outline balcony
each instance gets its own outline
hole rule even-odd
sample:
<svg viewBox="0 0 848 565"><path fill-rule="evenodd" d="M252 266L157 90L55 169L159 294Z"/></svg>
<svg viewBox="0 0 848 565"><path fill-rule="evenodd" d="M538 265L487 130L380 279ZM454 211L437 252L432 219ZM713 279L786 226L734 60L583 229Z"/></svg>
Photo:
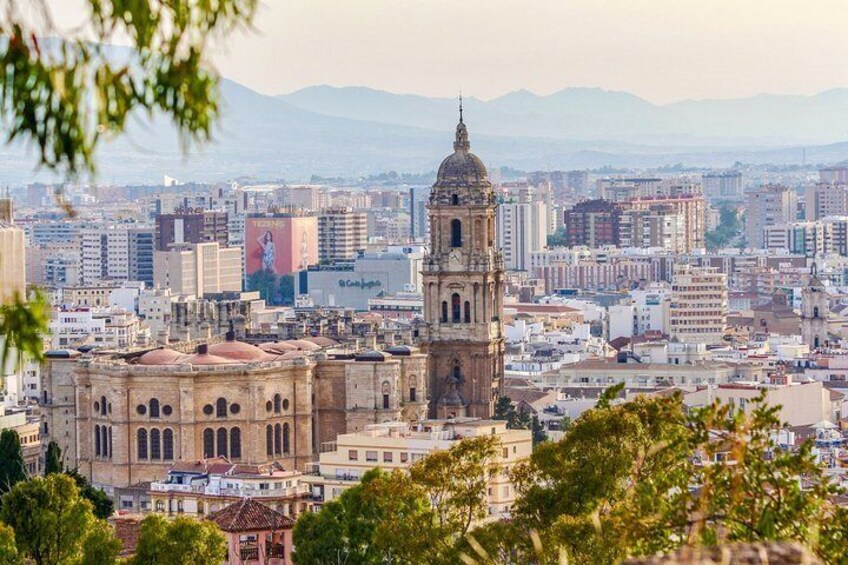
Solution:
<svg viewBox="0 0 848 565"><path fill-rule="evenodd" d="M268 558L277 558L281 559L285 558L285 547L283 544L273 543L267 545L267 554Z"/></svg>
<svg viewBox="0 0 848 565"><path fill-rule="evenodd" d="M241 562L258 561L259 557L259 547L257 543L253 541L242 541L239 545L239 556Z"/></svg>

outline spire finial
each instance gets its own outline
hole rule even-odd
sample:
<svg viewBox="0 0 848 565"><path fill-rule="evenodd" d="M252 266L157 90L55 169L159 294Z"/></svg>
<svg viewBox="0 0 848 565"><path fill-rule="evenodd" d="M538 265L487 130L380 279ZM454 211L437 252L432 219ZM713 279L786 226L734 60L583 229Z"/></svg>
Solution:
<svg viewBox="0 0 848 565"><path fill-rule="evenodd" d="M463 111L462 96L462 92L460 88L459 97L459 122L463 124Z"/></svg>

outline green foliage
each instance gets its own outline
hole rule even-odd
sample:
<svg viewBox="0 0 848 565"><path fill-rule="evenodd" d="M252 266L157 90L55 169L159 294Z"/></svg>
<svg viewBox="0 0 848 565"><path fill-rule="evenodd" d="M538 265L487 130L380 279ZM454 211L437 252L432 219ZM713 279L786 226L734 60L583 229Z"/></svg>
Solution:
<svg viewBox="0 0 848 565"><path fill-rule="evenodd" d="M353 564L380 564L392 562L427 565L457 563L457 543L468 532L472 522L486 516L488 479L492 469L491 462L497 454L498 441L492 435L462 440L449 450L437 451L412 465L408 474L398 471L388 473L375 469L366 473L359 484L346 490L336 499L324 505L320 512L302 515L294 528L295 561L300 565L343 562Z"/></svg>
<svg viewBox="0 0 848 565"><path fill-rule="evenodd" d="M120 547L106 523L94 517L90 503L79 496L79 492L72 478L62 474L53 474L46 478L38 477L18 484L2 498L1 520L13 529L17 551L27 559L39 565L82 563L110 564L115 562Z"/></svg>
<svg viewBox="0 0 848 565"><path fill-rule="evenodd" d="M529 413L522 409L516 409L509 397L501 396L496 402L493 420L506 420L508 429L526 429L532 431L532 439L534 447L543 441L547 441L548 437L544 427L536 415L531 416Z"/></svg>
<svg viewBox="0 0 848 565"><path fill-rule="evenodd" d="M723 203L720 207L720 221L715 230L705 233L705 240L707 249L711 250L724 247L741 232L742 226L737 213L736 207L730 203Z"/></svg>
<svg viewBox="0 0 848 565"><path fill-rule="evenodd" d="M336 499L324 505L320 512L305 514L297 520L294 531L295 559L298 565L342 562L360 564L381 564L391 561L407 563L420 562L431 549L432 540L423 535L431 530L427 525L433 523L432 513L423 490L412 482L409 476L399 471L388 473L375 469L366 473L358 485L346 490Z"/></svg>
<svg viewBox="0 0 848 565"><path fill-rule="evenodd" d="M45 467L44 472L45 476L56 473L63 473L63 464L61 456L61 449L56 441L51 440L48 444L45 459Z"/></svg>
<svg viewBox="0 0 848 565"><path fill-rule="evenodd" d="M150 514L142 523L136 555L131 561L131 565L201 565L224 562L227 557L227 540L213 522L197 520L181 516L171 520L157 514Z"/></svg>
<svg viewBox="0 0 848 565"><path fill-rule="evenodd" d="M87 478L79 473L75 468L66 472L75 482L81 496L91 502L95 516L101 519L107 519L114 513L114 501L104 491L93 486Z"/></svg>
<svg viewBox="0 0 848 565"><path fill-rule="evenodd" d="M18 565L23 562L18 552L15 542L15 534L12 528L5 524L0 523L0 565Z"/></svg>
<svg viewBox="0 0 848 565"><path fill-rule="evenodd" d="M286 305L294 304L295 292L295 287L294 276L290 274L279 277L279 293L281 304Z"/></svg>
<svg viewBox="0 0 848 565"><path fill-rule="evenodd" d="M198 0L127 2L89 0L84 4L91 17L91 24L73 36L55 29L46 3L35 10L24 10L14 2L9 4L0 25L4 40L0 45L0 102L10 138L34 143L42 166L74 176L81 172L95 170L95 150L103 138L123 133L128 117L135 112L162 112L175 123L184 144L209 140L214 119L218 116L218 77L203 56L208 45L234 29L249 25L257 4L256 0L221 0L217 2ZM129 40L129 56L120 57L103 46ZM40 38L60 35L61 41L45 41Z"/></svg>
<svg viewBox="0 0 848 565"><path fill-rule="evenodd" d="M547 240L547 247L551 248L554 247L561 247L567 245L567 241L566 226L561 226L552 234L548 235Z"/></svg>
<svg viewBox="0 0 848 565"><path fill-rule="evenodd" d="M278 291L279 289L276 275L269 269L261 269L247 276L246 282L247 290L252 291L258 291L261 298L269 304L277 304L278 300Z"/></svg>
<svg viewBox="0 0 848 565"><path fill-rule="evenodd" d="M13 429L8 428L0 431L0 494L7 493L18 483L27 479L26 467L24 462L20 438L17 432Z"/></svg>
<svg viewBox="0 0 848 565"><path fill-rule="evenodd" d="M16 362L19 368L25 357L38 361L42 361L44 357L43 352L42 335L48 331L49 315L49 308L42 292L35 291L28 303L21 295L15 295L9 303L0 305L0 336L4 337L0 354L0 364L5 365L12 351L16 351Z"/></svg>

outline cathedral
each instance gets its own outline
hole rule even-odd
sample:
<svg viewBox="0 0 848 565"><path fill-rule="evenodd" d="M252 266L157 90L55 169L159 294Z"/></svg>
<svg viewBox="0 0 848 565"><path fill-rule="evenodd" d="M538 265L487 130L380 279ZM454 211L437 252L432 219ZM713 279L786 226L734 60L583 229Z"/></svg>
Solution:
<svg viewBox="0 0 848 565"><path fill-rule="evenodd" d="M425 257L423 269L424 315L429 330L425 346L429 359L430 416L438 418L463 417L492 417L495 402L503 390L504 329L502 320L504 275L502 254L496 247L495 229L497 202L484 163L471 152L460 101L460 118L457 126L453 152L441 162L428 204L431 238L429 254Z"/></svg>

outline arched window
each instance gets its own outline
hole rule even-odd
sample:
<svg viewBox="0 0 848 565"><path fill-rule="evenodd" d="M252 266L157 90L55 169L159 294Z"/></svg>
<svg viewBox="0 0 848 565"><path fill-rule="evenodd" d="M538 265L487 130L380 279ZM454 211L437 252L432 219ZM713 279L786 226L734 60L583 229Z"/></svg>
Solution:
<svg viewBox="0 0 848 565"><path fill-rule="evenodd" d="M100 458L101 454L101 445L100 426L96 424L94 429L95 443L95 456Z"/></svg>
<svg viewBox="0 0 848 565"><path fill-rule="evenodd" d="M152 418L158 418L160 415L160 404L158 399L154 398L149 401L149 416Z"/></svg>
<svg viewBox="0 0 848 565"><path fill-rule="evenodd" d="M461 299L459 293L452 293L452 322L457 323L461 321Z"/></svg>
<svg viewBox="0 0 848 565"><path fill-rule="evenodd" d="M457 194L453 194L451 200L452 205L459 205L459 198Z"/></svg>
<svg viewBox="0 0 848 565"><path fill-rule="evenodd" d="M227 457L228 455L227 442L228 444L228 436L226 428L221 427L217 431L217 455L223 457Z"/></svg>
<svg viewBox="0 0 848 565"><path fill-rule="evenodd" d="M454 362L453 372L453 376L456 380L460 380L461 376L460 362L458 360Z"/></svg>
<svg viewBox="0 0 848 565"><path fill-rule="evenodd" d="M230 430L230 454L231 458L236 459L241 458L241 443L240 428L235 427Z"/></svg>
<svg viewBox="0 0 848 565"><path fill-rule="evenodd" d="M153 428L150 432L150 456L151 460L161 460L161 434L159 429Z"/></svg>
<svg viewBox="0 0 848 565"><path fill-rule="evenodd" d="M416 387L413 386L409 388L409 401L412 402L416 402Z"/></svg>
<svg viewBox="0 0 848 565"><path fill-rule="evenodd" d="M137 455L139 460L148 460L148 450L147 431L143 428L137 429Z"/></svg>
<svg viewBox="0 0 848 565"><path fill-rule="evenodd" d="M274 455L273 438L273 426L269 425L266 425L266 454L270 457Z"/></svg>
<svg viewBox="0 0 848 565"><path fill-rule="evenodd" d="M274 397L274 412L276 413L280 413L281 411L281 395L279 394L275 394Z"/></svg>
<svg viewBox="0 0 848 565"><path fill-rule="evenodd" d="M464 322L466 323L470 323L471 321L471 312L470 301L465 301L464 304Z"/></svg>
<svg viewBox="0 0 848 565"><path fill-rule="evenodd" d="M203 454L204 458L209 458L214 457L215 453L214 446L214 431L210 428L205 428L203 434Z"/></svg>
<svg viewBox="0 0 848 565"><path fill-rule="evenodd" d="M441 321L445 324L448 320L448 305L447 301L442 301Z"/></svg>
<svg viewBox="0 0 848 565"><path fill-rule="evenodd" d="M111 458L113 454L112 447L112 426L109 426L108 431L108 457Z"/></svg>
<svg viewBox="0 0 848 565"><path fill-rule="evenodd" d="M460 219L455 219L451 221L451 247L457 248L462 246L462 227Z"/></svg>
<svg viewBox="0 0 848 565"><path fill-rule="evenodd" d="M817 306L816 305L813 309L813 317L815 318L819 318L819 307Z"/></svg>
<svg viewBox="0 0 848 565"><path fill-rule="evenodd" d="M819 336L815 336L814 341L814 348L818 349L820 346L820 340Z"/></svg>
<svg viewBox="0 0 848 565"><path fill-rule="evenodd" d="M227 404L226 399L222 398L218 398L216 402L216 417L223 418L227 416Z"/></svg>
<svg viewBox="0 0 848 565"><path fill-rule="evenodd" d="M101 408L100 412L103 416L107 415L107 403L106 398L105 396L101 396L100 408Z"/></svg>
<svg viewBox="0 0 848 565"><path fill-rule="evenodd" d="M105 425L101 427L101 455L104 457L109 457L110 455L108 448L109 440L109 428Z"/></svg>
<svg viewBox="0 0 848 565"><path fill-rule="evenodd" d="M282 454L282 430L280 424L275 424L274 429L274 452L277 456Z"/></svg>
<svg viewBox="0 0 848 565"><path fill-rule="evenodd" d="M290 451L290 427L288 423L284 423L282 431L283 449L283 453L287 455Z"/></svg>
<svg viewBox="0 0 848 565"><path fill-rule="evenodd" d="M174 459L174 440L173 431L170 429L165 429L163 432L163 459L169 461Z"/></svg>

